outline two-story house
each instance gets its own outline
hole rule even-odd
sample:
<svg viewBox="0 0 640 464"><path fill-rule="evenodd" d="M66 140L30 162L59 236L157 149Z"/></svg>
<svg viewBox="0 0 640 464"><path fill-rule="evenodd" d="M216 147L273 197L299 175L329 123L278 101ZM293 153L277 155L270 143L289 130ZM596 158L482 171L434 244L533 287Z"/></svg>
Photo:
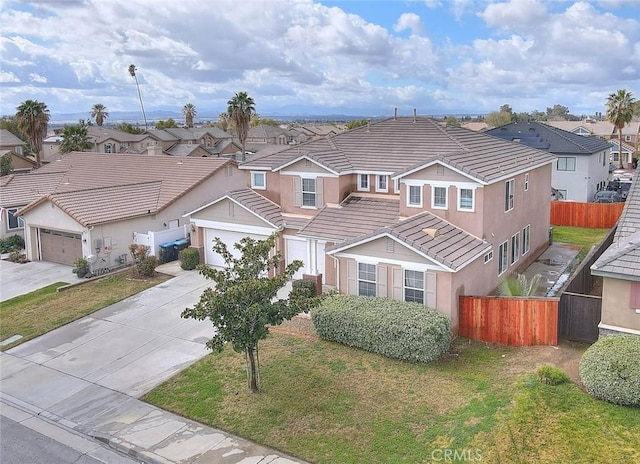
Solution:
<svg viewBox="0 0 640 464"><path fill-rule="evenodd" d="M211 250L213 239L218 236L231 247L243 236L262 238L277 230L283 231L279 247L287 263L300 258L304 263L303 274L322 275L324 283L343 293L385 296L429 305L448 315L457 329L459 295L491 293L505 276L526 267L548 246L551 171L555 156L535 149L457 127L446 127L429 118L416 116L391 118L330 137L317 140L245 162L239 167L250 175L247 188L225 193L187 215L197 230L191 237L209 265L223 265L222 259Z"/></svg>
<svg viewBox="0 0 640 464"><path fill-rule="evenodd" d="M595 136L584 136L565 131L539 122L513 122L484 132L487 134L551 153L557 156L552 173L552 186L562 200L585 202L593 201L596 192L605 188L609 174L610 144Z"/></svg>
<svg viewBox="0 0 640 464"><path fill-rule="evenodd" d="M10 156L11 160L12 170L14 172L25 172L35 168L36 164L35 159L26 156L26 151L27 143L22 140L11 132L5 129L0 129L0 156Z"/></svg>

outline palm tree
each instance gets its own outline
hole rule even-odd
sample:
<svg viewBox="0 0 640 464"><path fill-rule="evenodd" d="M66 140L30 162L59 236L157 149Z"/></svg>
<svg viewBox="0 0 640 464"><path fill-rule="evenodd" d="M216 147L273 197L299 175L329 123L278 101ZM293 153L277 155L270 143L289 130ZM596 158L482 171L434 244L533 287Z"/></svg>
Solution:
<svg viewBox="0 0 640 464"><path fill-rule="evenodd" d="M509 276L501 284L500 292L502 296L511 296L530 297L535 295L541 275L537 274L532 277L530 281L528 281L526 276L522 274L518 274L517 276Z"/></svg>
<svg viewBox="0 0 640 464"><path fill-rule="evenodd" d="M36 167L41 166L41 152L43 140L47 133L48 125L50 118L50 113L45 103L34 100L26 100L17 107L17 111L15 116L18 126L27 136L31 151L35 154L36 163Z"/></svg>
<svg viewBox="0 0 640 464"><path fill-rule="evenodd" d="M222 130L226 132L229 126L229 116L227 112L223 112L218 115L219 120L219 123Z"/></svg>
<svg viewBox="0 0 640 464"><path fill-rule="evenodd" d="M102 103L97 103L93 105L90 115L91 118L95 119L97 125L102 126L105 119L109 117L109 112L108 114L107 109Z"/></svg>
<svg viewBox="0 0 640 464"><path fill-rule="evenodd" d="M235 126L242 148L242 161L246 160L245 144L252 117L255 112L255 103L253 99L248 96L246 92L238 92L228 103L227 114Z"/></svg>
<svg viewBox="0 0 640 464"><path fill-rule="evenodd" d="M60 153L69 153L73 151L85 151L93 147L93 143L89 140L88 127L84 120L80 120L78 124L69 125L65 125L62 135L62 141L60 145Z"/></svg>
<svg viewBox="0 0 640 464"><path fill-rule="evenodd" d="M146 116L144 108L142 99L139 85L136 73L137 67L133 64L131 64L128 69L128 70L130 74L135 80L140 103L143 115L143 117L145 125L145 130L148 130L148 128Z"/></svg>
<svg viewBox="0 0 640 464"><path fill-rule="evenodd" d="M186 124L189 128L193 127L193 120L197 113L195 106L191 103L186 103L188 104L185 104L182 110L184 117L185 115L185 120Z"/></svg>
<svg viewBox="0 0 640 464"><path fill-rule="evenodd" d="M606 104L606 119L610 122L617 128L619 141L619 168L623 169L622 156L622 131L626 124L630 123L633 117L635 99L634 99L631 92L624 89L621 89L616 92L609 95Z"/></svg>

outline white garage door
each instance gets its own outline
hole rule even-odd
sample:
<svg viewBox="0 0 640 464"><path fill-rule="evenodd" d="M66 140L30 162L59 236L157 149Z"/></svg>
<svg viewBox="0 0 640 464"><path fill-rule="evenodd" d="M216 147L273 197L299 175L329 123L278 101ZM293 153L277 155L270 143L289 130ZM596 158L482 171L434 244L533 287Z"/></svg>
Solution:
<svg viewBox="0 0 640 464"><path fill-rule="evenodd" d="M248 236L257 240L262 240L269 237L266 235L253 234L215 229L206 229L205 234L205 264L212 266L224 267L225 265L223 258L213 250L214 238L219 237L227 246L229 251L236 257L240 257L240 252L232 246L243 238L243 237Z"/></svg>

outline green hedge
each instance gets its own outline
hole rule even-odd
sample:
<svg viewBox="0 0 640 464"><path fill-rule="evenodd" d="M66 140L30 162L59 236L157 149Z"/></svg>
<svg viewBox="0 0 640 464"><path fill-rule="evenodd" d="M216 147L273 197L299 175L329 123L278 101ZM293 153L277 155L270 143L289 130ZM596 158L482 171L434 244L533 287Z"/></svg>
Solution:
<svg viewBox="0 0 640 464"><path fill-rule="evenodd" d="M316 295L316 286L314 282L307 280L298 279L292 281L292 289L296 292L301 293L307 297L311 297Z"/></svg>
<svg viewBox="0 0 640 464"><path fill-rule="evenodd" d="M427 362L433 361L449 350L451 339L451 322L445 315L417 303L410 303L378 297L359 297L351 295L335 295L324 300L319 307L312 310L311 317L316 331L321 338L381 354L388 357L412 361Z"/></svg>
<svg viewBox="0 0 640 464"><path fill-rule="evenodd" d="M180 252L181 264L181 268L185 270L193 270L199 265L200 259L199 251L194 248L186 248Z"/></svg>
<svg viewBox="0 0 640 464"><path fill-rule="evenodd" d="M612 335L600 339L585 351L580 362L580 374L582 382L587 390L592 396L611 403L629 406L640 406L640 336L626 335Z"/></svg>

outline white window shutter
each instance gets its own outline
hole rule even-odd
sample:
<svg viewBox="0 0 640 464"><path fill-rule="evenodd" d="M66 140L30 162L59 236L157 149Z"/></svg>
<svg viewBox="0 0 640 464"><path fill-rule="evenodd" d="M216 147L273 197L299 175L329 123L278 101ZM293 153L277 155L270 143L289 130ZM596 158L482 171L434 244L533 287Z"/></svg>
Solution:
<svg viewBox="0 0 640 464"><path fill-rule="evenodd" d="M323 184L323 179L321 178L317 178L316 181L316 208L320 208L324 206Z"/></svg>
<svg viewBox="0 0 640 464"><path fill-rule="evenodd" d="M404 289L403 280L403 273L402 268L398 267L392 267L392 299L402 301L404 300L403 287Z"/></svg>
<svg viewBox="0 0 640 464"><path fill-rule="evenodd" d="M357 275L356 264L355 260L349 259L347 262L347 293L353 295L357 295Z"/></svg>
<svg viewBox="0 0 640 464"><path fill-rule="evenodd" d="M436 309L436 290L437 286L436 279L436 273L432 272L425 272L425 305L430 308Z"/></svg>
<svg viewBox="0 0 640 464"><path fill-rule="evenodd" d="M377 284L376 292L377 296L383 297L387 297L387 266L383 265L377 265L377 280L376 284Z"/></svg>
<svg viewBox="0 0 640 464"><path fill-rule="evenodd" d="M302 197L301 184L301 180L298 176L293 178L294 186L294 199L293 199L295 208L296 207L298 207L302 206Z"/></svg>

